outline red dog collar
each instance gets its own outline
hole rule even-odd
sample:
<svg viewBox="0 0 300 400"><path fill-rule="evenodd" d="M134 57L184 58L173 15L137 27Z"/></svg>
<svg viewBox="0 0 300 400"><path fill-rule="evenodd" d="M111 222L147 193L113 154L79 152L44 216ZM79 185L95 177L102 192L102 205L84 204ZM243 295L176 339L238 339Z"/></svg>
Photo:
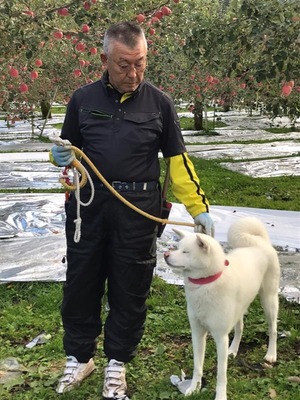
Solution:
<svg viewBox="0 0 300 400"><path fill-rule="evenodd" d="M188 277L189 281L192 283L200 285L207 284L213 282L219 278L222 275L223 271L221 271L217 273L211 276L210 276L203 278L194 278ZM229 261L226 259L224 263L225 266L227 266L229 265Z"/></svg>

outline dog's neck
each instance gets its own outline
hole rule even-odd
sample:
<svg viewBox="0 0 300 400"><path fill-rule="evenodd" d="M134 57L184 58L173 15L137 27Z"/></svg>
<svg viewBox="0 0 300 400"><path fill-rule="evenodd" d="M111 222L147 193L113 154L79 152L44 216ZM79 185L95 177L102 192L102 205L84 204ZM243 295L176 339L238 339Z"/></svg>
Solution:
<svg viewBox="0 0 300 400"><path fill-rule="evenodd" d="M199 285L209 284L209 283L213 282L219 278L222 275L223 271L223 270L211 276L210 276L202 278L194 278L188 277L188 280L192 283ZM226 259L224 263L225 267L229 265L229 261Z"/></svg>

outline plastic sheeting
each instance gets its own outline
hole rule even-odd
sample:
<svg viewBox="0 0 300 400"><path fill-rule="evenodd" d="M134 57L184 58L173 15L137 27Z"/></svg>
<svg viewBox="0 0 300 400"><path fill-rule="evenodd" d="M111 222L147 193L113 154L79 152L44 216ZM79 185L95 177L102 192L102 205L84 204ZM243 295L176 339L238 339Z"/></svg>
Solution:
<svg viewBox="0 0 300 400"><path fill-rule="evenodd" d="M0 194L0 282L41 280L48 281L61 281L65 279L66 264L62 262L65 254L64 221L64 194ZM194 131L183 131L188 150L193 155L205 158L217 157L222 158L229 156L240 161L235 163L225 163L226 167L253 176L299 175L299 132L292 132L284 134L275 134L267 133L263 129L267 127L286 126L289 121L285 118L277 118L273 121L258 115L251 117L239 112L217 113L216 117L229 125L225 128L218 128L216 136L197 136ZM42 190L61 187L58 180L60 170L48 162L48 151L52 145L34 140L30 124L26 121L17 121L13 127L9 128L0 119L0 162L1 168L0 187L8 189L33 188ZM299 293L299 271L300 227L300 213L257 209L212 206L211 211L216 227L216 239L226 244L226 232L233 219L245 215L256 215L264 221L268 229L273 244L278 247L281 256L289 256L282 270L282 289ZM158 257L157 274L170 283L182 284L181 280L168 269L163 258L163 252L177 240L168 224L164 233L158 241ZM174 204L169 219L192 222L191 218L182 205ZM59 130L50 125L61 122L64 116L56 116L47 123L44 135L59 134ZM257 143L253 145L230 143L234 141L258 140L267 139L272 140L273 144ZM258 156L274 159L257 160ZM36 128L34 134L35 136L41 132ZM285 139L285 142L276 142L277 139ZM215 141L223 144L209 145ZM180 115L192 117L191 113ZM192 143L203 143L204 145L192 145ZM42 125L44 121L36 121Z"/></svg>
<svg viewBox="0 0 300 400"><path fill-rule="evenodd" d="M64 233L65 214L64 209L64 194L0 194L0 218L2 222L0 226L0 244L1 248L0 259L0 282L23 281L64 281L66 269L65 256L66 249ZM297 257L295 262L300 261L300 213L284 211L231 207L211 206L211 215L215 222L216 234L216 239L221 242L226 250L226 236L228 228L235 219L248 215L256 216L264 222L270 236L273 245L281 252ZM157 252L158 260L156 273L169 283L183 285L181 278L173 274L164 261L163 254L169 247L175 245L177 238L172 229L173 225L167 225L162 236L157 242ZM300 267L288 263L287 267L282 270L282 290L292 297L299 291L300 283ZM174 202L170 216L170 220L188 222L194 222L183 206ZM191 227L182 226L176 228L193 231Z"/></svg>

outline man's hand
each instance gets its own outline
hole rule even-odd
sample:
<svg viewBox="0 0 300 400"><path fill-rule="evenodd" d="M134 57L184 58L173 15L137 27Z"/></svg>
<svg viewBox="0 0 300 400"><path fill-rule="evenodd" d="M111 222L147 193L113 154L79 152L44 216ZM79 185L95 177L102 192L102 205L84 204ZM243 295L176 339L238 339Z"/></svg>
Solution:
<svg viewBox="0 0 300 400"><path fill-rule="evenodd" d="M204 233L213 237L214 237L214 223L209 213L205 212L204 212L195 216L194 220L195 226L194 231L198 233Z"/></svg>
<svg viewBox="0 0 300 400"><path fill-rule="evenodd" d="M66 166L70 165L75 158L75 155L73 151L67 146L54 145L51 149L52 158L57 165L58 166ZM50 157L50 161L52 161L51 158L51 154Z"/></svg>

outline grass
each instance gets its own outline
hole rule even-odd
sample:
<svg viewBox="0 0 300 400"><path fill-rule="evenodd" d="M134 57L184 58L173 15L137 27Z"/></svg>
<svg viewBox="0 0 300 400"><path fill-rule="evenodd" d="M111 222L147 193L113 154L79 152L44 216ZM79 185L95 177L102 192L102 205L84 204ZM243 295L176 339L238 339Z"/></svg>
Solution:
<svg viewBox="0 0 300 400"><path fill-rule="evenodd" d="M194 118L182 117L180 119L180 125L183 131L184 130L194 130ZM210 120L208 120L207 123L207 128L208 130L206 134L211 134L211 132L210 131L216 128L224 127L228 125L220 121L216 121L214 122Z"/></svg>
<svg viewBox="0 0 300 400"><path fill-rule="evenodd" d="M294 127L279 127L277 128L265 128L266 131L272 133L282 133L299 132L300 130L300 128Z"/></svg>
<svg viewBox="0 0 300 400"><path fill-rule="evenodd" d="M62 329L59 310L61 299L62 283L13 283L0 286L0 299L1 308L0 359L15 357L22 366L22 374L16 381L0 385L0 399L33 400L49 400L58 398L54 388L63 367L65 359L62 349ZM131 400L179 400L185 398L170 384L169 377L173 374L179 375L182 368L189 376L192 372L192 351L190 331L186 313L186 306L183 288L168 284L155 276L148 301L148 313L145 333L137 356L127 369L127 379ZM278 361L273 368L267 368L263 362L267 342L266 327L258 300L253 303L245 320L245 330L239 354L236 359L229 359L228 386L228 396L229 400L267 399L271 398L268 393L272 390L276 391L278 400L296 400L299 387L294 383L289 381L289 377L299 375L299 351L300 347L299 328L299 306L280 298ZM101 398L99 394L102 385L105 362L102 351L102 338L100 337L96 362L97 368L93 375L89 378L75 391L59 396L62 400L95 400ZM206 391L190 397L191 400L213 400L216 377L216 352L213 340L208 338L205 366L205 376L208 383ZM45 344L26 349L25 344L42 332L49 334L49 339Z"/></svg>
<svg viewBox="0 0 300 400"><path fill-rule="evenodd" d="M300 195L300 179L296 176L289 176L266 178L255 178L236 172L228 170L220 164L225 160L206 160L191 156L190 157L200 178L200 182L211 205L217 205L271 209L295 211L300 211L300 205L299 201ZM167 198L171 201L177 201L173 195L170 186ZM164 170L166 166L162 163Z"/></svg>
<svg viewBox="0 0 300 400"><path fill-rule="evenodd" d="M65 114L66 112L66 107L64 106L52 106L51 110L52 114Z"/></svg>

